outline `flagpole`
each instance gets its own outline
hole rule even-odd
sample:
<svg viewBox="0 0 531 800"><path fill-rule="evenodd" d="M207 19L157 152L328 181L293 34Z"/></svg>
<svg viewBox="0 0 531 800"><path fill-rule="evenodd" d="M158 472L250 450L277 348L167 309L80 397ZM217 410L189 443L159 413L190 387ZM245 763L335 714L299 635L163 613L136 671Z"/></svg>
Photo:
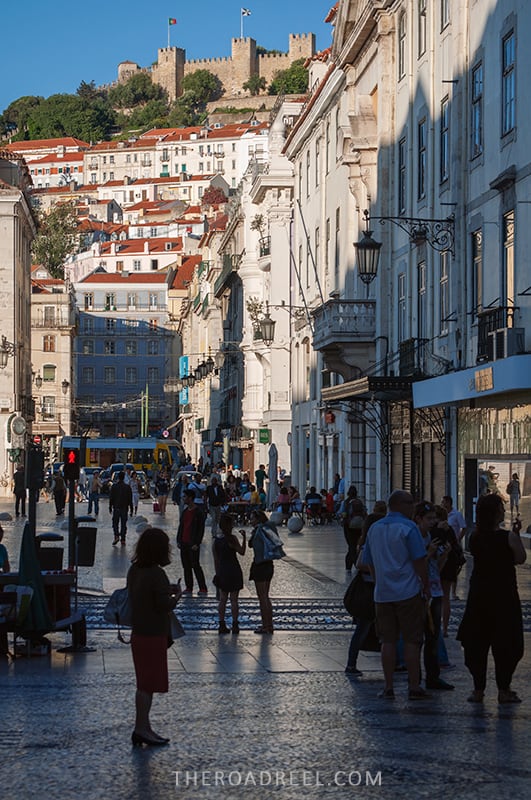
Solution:
<svg viewBox="0 0 531 800"><path fill-rule="evenodd" d="M170 31L171 25L170 27L169 18L168 21L168 51L170 47Z"/></svg>
<svg viewBox="0 0 531 800"><path fill-rule="evenodd" d="M240 38L243 39L243 21L244 15L242 9L240 13L241 19L241 25Z"/></svg>

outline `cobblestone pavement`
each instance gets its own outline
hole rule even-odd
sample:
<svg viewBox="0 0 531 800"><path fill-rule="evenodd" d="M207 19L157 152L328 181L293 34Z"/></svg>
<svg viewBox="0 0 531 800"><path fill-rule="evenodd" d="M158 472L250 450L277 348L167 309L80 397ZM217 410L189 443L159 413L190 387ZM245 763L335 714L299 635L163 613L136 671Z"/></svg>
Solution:
<svg viewBox="0 0 531 800"><path fill-rule="evenodd" d="M383 681L378 654L360 655L361 678L348 680L343 671L351 631L339 605L347 580L343 567L344 543L339 528L309 529L296 538L283 533L289 558L277 566L273 585L276 613L287 617L272 637L256 637L249 629L255 622L253 586L246 584L241 605L249 620L239 637L217 635L213 630L216 601L192 598L179 606L188 633L169 650L170 693L155 696L152 715L154 728L172 737L170 746L156 750L131 749L134 677L129 647L119 644L113 632L99 628L96 617L87 634L94 653L60 654L55 649L70 640L68 635L54 635L51 656L0 662L2 797L8 800L29 800L35 796L58 800L101 800L246 798L296 800L307 798L419 798L463 800L528 797L531 775L528 750L530 721L528 685L531 677L530 634L526 634L527 653L517 670L513 686L525 700L520 706L498 706L492 673L484 706L467 704L470 682L454 632L463 603L456 603L447 646L456 668L443 675L456 686L455 691L436 694L426 702L408 703L405 677L397 673L395 702L376 698ZM101 592L123 584L131 549L111 549L108 519L102 511L96 567L83 585L94 591L82 597L88 609L101 610ZM5 541L15 566L22 525L7 523ZM531 599L528 566L518 568L521 594L528 615ZM55 520L43 511L40 529L55 529ZM207 575L212 576L209 548L203 548ZM171 577L180 575L180 564L173 562ZM461 579L460 594L465 597L466 576ZM174 530L175 517L170 517L167 529ZM296 628L309 616L306 630Z"/></svg>

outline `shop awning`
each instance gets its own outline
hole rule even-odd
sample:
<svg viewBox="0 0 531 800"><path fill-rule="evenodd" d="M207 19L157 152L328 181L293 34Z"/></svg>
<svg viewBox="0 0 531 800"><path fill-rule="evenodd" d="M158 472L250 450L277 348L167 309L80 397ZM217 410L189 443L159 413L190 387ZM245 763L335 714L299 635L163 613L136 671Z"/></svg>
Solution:
<svg viewBox="0 0 531 800"><path fill-rule="evenodd" d="M413 406L417 408L465 403L472 401L488 401L489 397L511 393L531 393L531 354L523 354L500 359L469 368L413 383Z"/></svg>
<svg viewBox="0 0 531 800"><path fill-rule="evenodd" d="M361 400L375 400L389 402L411 399L412 377L384 376L364 376L364 377L331 387L323 388L321 392L322 402L329 403L340 401Z"/></svg>

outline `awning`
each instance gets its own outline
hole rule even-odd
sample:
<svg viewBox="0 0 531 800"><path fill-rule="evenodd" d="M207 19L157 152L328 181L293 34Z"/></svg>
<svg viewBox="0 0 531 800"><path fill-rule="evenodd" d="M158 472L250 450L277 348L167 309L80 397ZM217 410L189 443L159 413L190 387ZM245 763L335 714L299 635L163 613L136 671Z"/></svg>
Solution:
<svg viewBox="0 0 531 800"><path fill-rule="evenodd" d="M531 393L531 355L523 354L501 359L458 371L449 373L433 378L415 382L412 387L414 408L466 403L473 401L486 401L491 397L513 393Z"/></svg>
<svg viewBox="0 0 531 800"><path fill-rule="evenodd" d="M342 400L346 401L353 400L375 400L387 402L406 400L411 398L412 377L384 376L365 376L355 380L331 387L323 388L321 392L322 402L329 403Z"/></svg>
<svg viewBox="0 0 531 800"><path fill-rule="evenodd" d="M37 424L33 423L33 432L40 434L44 436L54 436L61 437L65 435L64 431L59 423L55 421L50 421L48 422L41 422Z"/></svg>

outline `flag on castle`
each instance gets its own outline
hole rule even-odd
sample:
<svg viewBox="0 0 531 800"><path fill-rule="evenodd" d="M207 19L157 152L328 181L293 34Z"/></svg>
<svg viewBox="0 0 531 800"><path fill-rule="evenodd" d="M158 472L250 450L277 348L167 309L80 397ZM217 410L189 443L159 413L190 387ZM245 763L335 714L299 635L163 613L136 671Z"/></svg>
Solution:
<svg viewBox="0 0 531 800"><path fill-rule="evenodd" d="M177 23L177 19L175 18L169 18L168 23L171 27L171 25L176 25Z"/></svg>
<svg viewBox="0 0 531 800"><path fill-rule="evenodd" d="M250 16L252 11L246 8L241 8L241 12L242 16Z"/></svg>

